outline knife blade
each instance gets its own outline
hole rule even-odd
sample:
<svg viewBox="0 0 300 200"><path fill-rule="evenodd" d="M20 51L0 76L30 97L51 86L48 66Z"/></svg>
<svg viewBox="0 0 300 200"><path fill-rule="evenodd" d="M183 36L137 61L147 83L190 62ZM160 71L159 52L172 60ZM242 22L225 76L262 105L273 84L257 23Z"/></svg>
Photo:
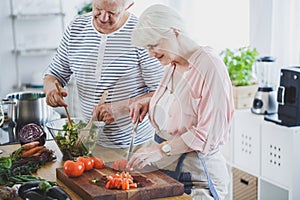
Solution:
<svg viewBox="0 0 300 200"><path fill-rule="evenodd" d="M136 121L133 126L133 130L132 131L130 144L128 149L127 158L126 160L129 161L131 155L133 150L134 142L135 137L137 133L137 129L139 121L140 114L139 113Z"/></svg>

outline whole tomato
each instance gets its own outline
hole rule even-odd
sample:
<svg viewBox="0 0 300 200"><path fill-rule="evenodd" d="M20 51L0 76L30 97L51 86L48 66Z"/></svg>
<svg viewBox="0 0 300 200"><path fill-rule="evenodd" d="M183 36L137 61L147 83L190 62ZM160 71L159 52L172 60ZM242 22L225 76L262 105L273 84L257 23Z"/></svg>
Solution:
<svg viewBox="0 0 300 200"><path fill-rule="evenodd" d="M105 168L105 162L100 158L96 157L92 158L94 159L94 168L97 169L101 169Z"/></svg>
<svg viewBox="0 0 300 200"><path fill-rule="evenodd" d="M84 169L84 163L80 161L75 161L67 160L64 164L64 171L67 176L72 177L77 177L81 175L84 171L85 167Z"/></svg>
<svg viewBox="0 0 300 200"><path fill-rule="evenodd" d="M78 156L77 161L83 162L84 164L84 169L85 167L84 171L88 171L92 169L93 169L94 165L94 159L91 157L79 157Z"/></svg>

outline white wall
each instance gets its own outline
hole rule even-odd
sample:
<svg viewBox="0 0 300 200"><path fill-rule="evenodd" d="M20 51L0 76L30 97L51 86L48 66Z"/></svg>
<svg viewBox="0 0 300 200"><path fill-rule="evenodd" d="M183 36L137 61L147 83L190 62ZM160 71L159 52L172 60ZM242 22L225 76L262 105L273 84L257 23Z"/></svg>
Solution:
<svg viewBox="0 0 300 200"><path fill-rule="evenodd" d="M186 22L190 35L201 45L209 45L213 47L219 52L225 48L235 48L249 44L249 0L212 0L214 1L201 0L136 0L134 5L130 10L138 16L148 6L155 3L163 3L172 6L180 12ZM13 86L18 86L16 65L14 55L10 52L13 48L12 27L12 21L10 17L10 0L0 0L0 28L1 26L0 36L0 98L2 98L7 94L16 90ZM19 63L20 67L20 76L22 83L29 83L37 80L51 60L54 55L34 57L29 56L22 58ZM42 31L49 32L49 36L44 39L36 45L43 45L46 43L50 43L57 45L62 35L60 26L51 25L50 21L45 21L45 25ZM63 9L66 14L64 22L68 24L76 14L78 9L86 2L91 0L62 0L63 4ZM13 0L19 3L24 2L45 2L50 3L55 0ZM25 30L30 31L32 25L25 23ZM33 37L33 40L38 38ZM19 32L20 36L23 34Z"/></svg>

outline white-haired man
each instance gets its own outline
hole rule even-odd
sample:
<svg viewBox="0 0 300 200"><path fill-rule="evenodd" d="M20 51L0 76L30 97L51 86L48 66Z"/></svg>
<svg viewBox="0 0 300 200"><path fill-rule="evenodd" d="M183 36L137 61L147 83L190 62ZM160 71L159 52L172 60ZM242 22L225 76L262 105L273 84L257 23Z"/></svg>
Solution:
<svg viewBox="0 0 300 200"><path fill-rule="evenodd" d="M67 91L62 87L66 86L73 73L77 86L82 114L87 120L93 116L97 120L106 122L104 133L99 140L99 145L106 147L117 149L124 149L128 148L130 142L132 126L131 119L129 115L129 104L137 99L152 96L162 76L163 72L159 62L155 59L149 57L146 49L132 45L131 40L132 32L138 20L139 19L127 10L133 5L133 0L93 0L92 12L76 17L70 24L66 30L53 60L45 73L44 80L44 89L47 104L53 107L63 106L67 106L66 102L59 95L54 83L56 80L62 85L61 92L63 97L67 97ZM135 147L144 144L152 138L154 131L147 118L139 124L138 133L135 139ZM106 89L109 94L105 104L101 105L97 105L102 94ZM125 156L125 154L117 153L117 155ZM107 155L111 159L117 159Z"/></svg>

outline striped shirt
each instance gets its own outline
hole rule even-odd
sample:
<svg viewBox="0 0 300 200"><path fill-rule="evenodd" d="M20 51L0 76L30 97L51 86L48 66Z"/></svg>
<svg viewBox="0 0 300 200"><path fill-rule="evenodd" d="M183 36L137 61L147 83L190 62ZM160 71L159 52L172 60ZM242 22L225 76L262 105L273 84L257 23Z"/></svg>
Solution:
<svg viewBox="0 0 300 200"><path fill-rule="evenodd" d="M53 60L45 74L50 74L55 76L63 86L67 85L73 73L77 85L82 115L88 120L91 116L93 107L97 105L104 90L108 90L109 94L107 98L106 102L113 102L141 96L151 91L155 91L163 74L163 69L160 64L156 59L150 59L146 49L133 46L131 42L131 34L137 22L137 17L131 14L126 23L118 30L109 34L101 34L93 26L91 13L79 16L73 20L66 30ZM106 125L104 131L99 140L100 145L112 147L127 147L130 142L132 127L131 119L128 115L118 119L112 124ZM138 133L135 139L135 144L140 144L148 140L153 136L154 130L146 116L138 128Z"/></svg>

